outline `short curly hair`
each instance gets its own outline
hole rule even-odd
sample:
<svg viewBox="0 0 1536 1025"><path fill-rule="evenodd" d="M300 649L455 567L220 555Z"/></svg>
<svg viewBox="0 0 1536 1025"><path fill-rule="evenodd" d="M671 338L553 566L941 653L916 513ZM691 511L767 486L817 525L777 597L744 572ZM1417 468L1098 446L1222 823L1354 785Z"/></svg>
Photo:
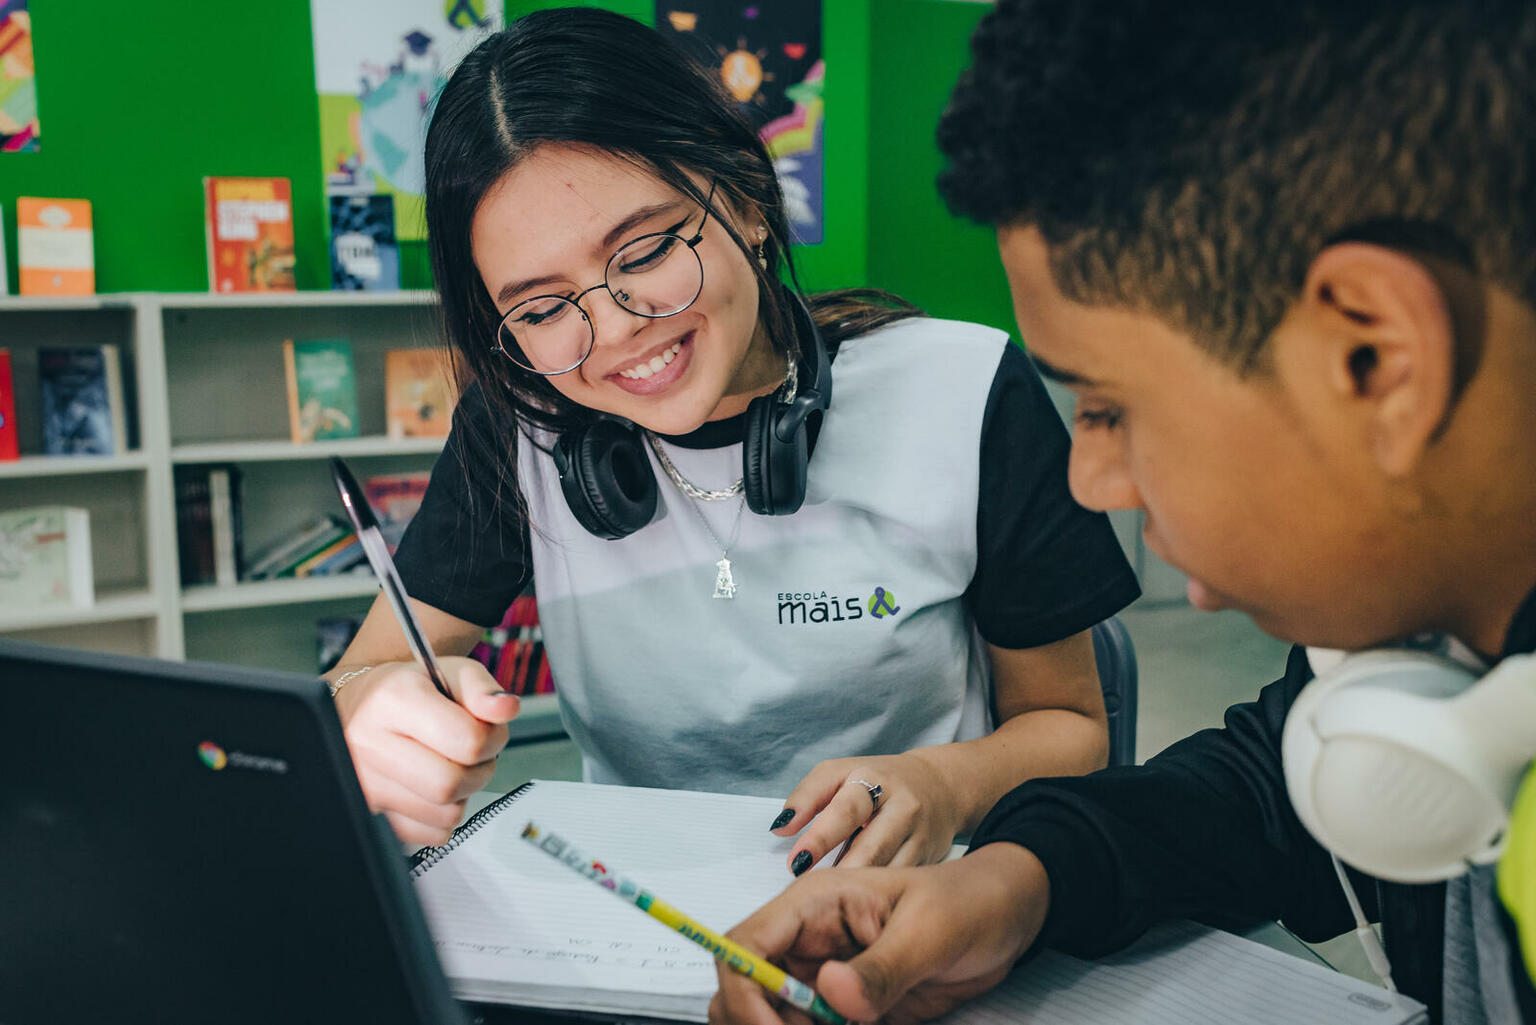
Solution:
<svg viewBox="0 0 1536 1025"><path fill-rule="evenodd" d="M1331 242L1351 237L1426 251L1455 260L1536 306L1536 3L1416 0L1243 0L1003 0L981 20L972 40L973 64L961 77L939 126L937 141L947 160L938 185L952 212L990 225L1036 225L1047 242L1055 282L1073 300L1147 311L1190 334L1198 344L1243 373L1266 366L1266 341L1298 293L1313 257Z"/></svg>

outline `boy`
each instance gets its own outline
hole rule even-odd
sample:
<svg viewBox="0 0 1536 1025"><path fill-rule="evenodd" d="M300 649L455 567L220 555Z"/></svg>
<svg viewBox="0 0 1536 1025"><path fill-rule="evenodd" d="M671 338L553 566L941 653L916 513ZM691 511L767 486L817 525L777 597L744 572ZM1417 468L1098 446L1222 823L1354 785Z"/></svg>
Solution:
<svg viewBox="0 0 1536 1025"><path fill-rule="evenodd" d="M1536 4L1509 3L1130 2L1121 0L1003 0L982 22L938 138L950 162L940 185L953 211L996 226L1022 335L1041 368L1078 397L1070 486L1086 507L1143 509L1147 544L1190 576L1189 600L1201 609L1240 608L1272 634L1316 648L1363 649L1429 633L1487 666L1536 648L1536 167ZM1307 648L1295 648L1283 678L1228 714L1225 729L1197 733L1142 766L1025 784L993 808L965 858L934 867L813 873L738 927L733 936L789 965L852 1019L929 1017L992 985L1037 941L1086 957L1117 950L1162 918L1280 918L1305 939L1321 940L1354 927L1331 856L1301 825L1287 795L1279 741L1288 710L1313 671ZM1347 872L1369 915L1380 922L1397 985L1449 1025L1536 1021L1536 783L1529 774L1515 803L1503 861L1441 883L1408 885ZM712 1016L733 1021L777 1021L758 986L723 973Z"/></svg>

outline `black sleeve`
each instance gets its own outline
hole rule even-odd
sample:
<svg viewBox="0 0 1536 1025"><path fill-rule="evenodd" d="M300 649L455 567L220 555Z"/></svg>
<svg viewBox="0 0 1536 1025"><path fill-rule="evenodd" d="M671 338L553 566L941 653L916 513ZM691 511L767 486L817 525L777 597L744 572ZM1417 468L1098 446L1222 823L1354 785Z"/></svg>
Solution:
<svg viewBox="0 0 1536 1025"><path fill-rule="evenodd" d="M1142 765L1108 769L1083 777L1030 781L1008 794L994 807L973 836L972 849L996 841L1014 842L1031 850L1044 864L1050 880L1050 910L1039 941L1078 956L1094 957L1120 949L1157 921L1185 917L1224 925L1239 920L1282 919L1303 939L1322 940L1354 927L1328 854L1300 824L1289 801L1282 772L1280 737L1287 710L1311 673L1303 648L1292 649L1285 677L1265 688L1256 701L1229 708L1223 729L1208 729L1185 739ZM1376 886L1350 871L1368 915L1376 915Z"/></svg>
<svg viewBox="0 0 1536 1025"><path fill-rule="evenodd" d="M1067 470L1070 439L1033 365L1018 346L1009 345L1000 362L983 416L977 523L977 568L964 600L984 640L997 647L1019 649L1051 643L1085 630L1117 612L1139 596L1139 586L1105 514L1086 511L1069 495Z"/></svg>
<svg viewBox="0 0 1536 1025"><path fill-rule="evenodd" d="M477 625L494 627L531 578L528 526L517 494L515 442L527 443L520 435L496 428L482 393L477 386L467 389L455 410L451 432L433 469L421 507L410 522L394 557L407 593L415 599Z"/></svg>

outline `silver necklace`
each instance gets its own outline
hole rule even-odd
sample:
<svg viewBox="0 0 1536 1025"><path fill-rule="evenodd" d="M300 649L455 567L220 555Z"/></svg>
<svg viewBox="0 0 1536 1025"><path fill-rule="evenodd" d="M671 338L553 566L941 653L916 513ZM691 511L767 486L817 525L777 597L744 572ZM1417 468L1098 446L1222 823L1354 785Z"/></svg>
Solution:
<svg viewBox="0 0 1536 1025"><path fill-rule="evenodd" d="M647 430L645 434L652 449L668 477L687 498L697 501L719 501L740 495L729 542L722 542L699 507L693 504L689 506L721 551L721 558L715 563L717 570L713 599L734 599L738 586L734 579L729 554L738 537L745 503L744 479L740 478L727 488L712 490L700 489L681 474L666 453L654 432ZM797 389L796 363L792 354L788 354L785 383L780 387L786 391L785 401L792 400Z"/></svg>
<svg viewBox="0 0 1536 1025"><path fill-rule="evenodd" d="M745 496L741 497L734 519L729 542L722 542L697 505L689 505L721 551L721 557L716 563L717 573L713 595L714 599L734 599L737 589L732 572L732 565L728 556L730 548L734 546L738 537L745 503Z"/></svg>
<svg viewBox="0 0 1536 1025"><path fill-rule="evenodd" d="M654 432L646 430L645 435L653 451L667 476L684 495L696 501L724 501L741 494L744 488L744 478L739 478L727 488L710 490L700 488L687 479L677 468L660 444L660 440ZM792 401L797 391L797 365L793 353L788 353L786 373L781 389L785 393L782 401Z"/></svg>
<svg viewBox="0 0 1536 1025"><path fill-rule="evenodd" d="M727 488L714 490L700 489L685 477L680 472L663 449L657 436L648 430L644 432L651 447L668 478L674 483L685 496L696 501L723 501L742 493L744 489L744 478L739 478Z"/></svg>

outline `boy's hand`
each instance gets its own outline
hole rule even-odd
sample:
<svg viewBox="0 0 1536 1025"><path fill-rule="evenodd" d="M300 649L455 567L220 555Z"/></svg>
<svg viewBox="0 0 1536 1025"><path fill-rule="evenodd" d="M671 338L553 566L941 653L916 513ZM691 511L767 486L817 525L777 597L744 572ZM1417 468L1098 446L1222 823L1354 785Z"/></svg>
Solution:
<svg viewBox="0 0 1536 1025"><path fill-rule="evenodd" d="M957 861L920 868L878 868L811 873L729 932L732 939L780 964L813 986L829 1005L853 1021L913 1022L935 1017L998 983L1035 939L1049 906L1049 885L1043 866L1030 852L1013 844L995 843ZM807 1025L812 1019L774 999L756 983L720 966L718 991L710 1006L710 1022L738 1025Z"/></svg>
<svg viewBox="0 0 1536 1025"><path fill-rule="evenodd" d="M384 814L402 843L441 844L447 840L463 815L466 799L487 784L509 736L505 723L518 714L519 698L503 690L480 663L461 657L442 657L438 662L455 701L446 700L436 689L423 668L411 661L377 665L336 692L336 705L362 789L371 809Z"/></svg>

